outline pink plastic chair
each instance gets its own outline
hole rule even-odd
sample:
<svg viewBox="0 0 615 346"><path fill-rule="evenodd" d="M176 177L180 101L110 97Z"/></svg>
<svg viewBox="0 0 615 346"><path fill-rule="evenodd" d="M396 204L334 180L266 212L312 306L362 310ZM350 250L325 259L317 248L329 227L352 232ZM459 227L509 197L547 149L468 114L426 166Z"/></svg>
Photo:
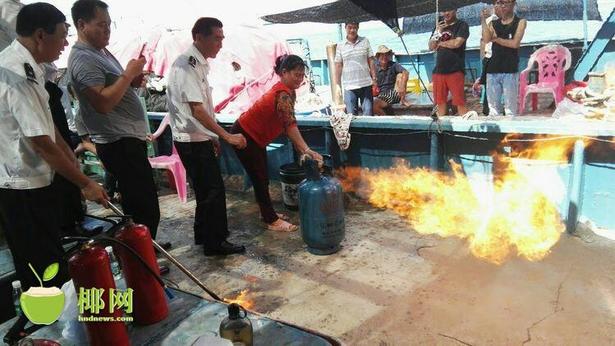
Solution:
<svg viewBox="0 0 615 346"><path fill-rule="evenodd" d="M186 172L184 167L174 145L172 147L172 153L169 157L165 155L148 158L152 168L169 170L168 171L172 174L168 177L173 179L180 201L187 203L187 191ZM163 119L155 133L152 134L152 138L156 139L162 134L166 127L170 125L170 118L168 113ZM171 179L169 179L169 183L171 184Z"/></svg>
<svg viewBox="0 0 615 346"><path fill-rule="evenodd" d="M548 93L552 93L557 104L565 98L565 91L564 87L565 79L565 71L569 69L571 65L571 53L566 47L559 45L550 45L541 48L534 52L529 59L527 68L520 73L519 96L519 114L523 114L525 110L526 99L528 94ZM533 69L535 62L538 66L538 82L535 84L528 84L528 78L530 71ZM534 112L537 107L537 99L534 98L532 103Z"/></svg>

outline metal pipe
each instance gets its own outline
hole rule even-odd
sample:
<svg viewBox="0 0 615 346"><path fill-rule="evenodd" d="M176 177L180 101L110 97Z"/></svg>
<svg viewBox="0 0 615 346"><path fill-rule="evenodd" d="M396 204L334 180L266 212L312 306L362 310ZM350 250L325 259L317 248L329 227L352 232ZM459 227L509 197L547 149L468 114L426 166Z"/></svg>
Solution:
<svg viewBox="0 0 615 346"><path fill-rule="evenodd" d="M183 272L196 284L206 292L213 298L219 301L223 301L220 297L209 289L195 276L175 258L158 244L153 238L152 240L153 246L171 262L176 266ZM121 217L125 216L122 211L113 204L112 203L108 203L111 210L116 214Z"/></svg>
<svg viewBox="0 0 615 346"><path fill-rule="evenodd" d="M583 0L583 24L584 38L584 42L583 51L586 51L588 47L588 0Z"/></svg>
<svg viewBox="0 0 615 346"><path fill-rule="evenodd" d="M584 178L584 166L585 146L583 140L578 140L575 142L572 162L572 170L569 183L569 193L568 208L566 224L566 229L569 234L573 234L575 232L582 205Z"/></svg>
<svg viewBox="0 0 615 346"><path fill-rule="evenodd" d="M329 69L329 74L330 84L332 99L332 106L340 106L344 105L343 97L341 91L341 86L336 79L337 72L337 68L334 61L336 52L337 44L330 44L326 46L327 57L327 61Z"/></svg>
<svg viewBox="0 0 615 346"><path fill-rule="evenodd" d="M439 136L436 132L432 133L431 134L430 159L430 168L435 171L439 170Z"/></svg>
<svg viewBox="0 0 615 346"><path fill-rule="evenodd" d="M327 153L331 154L333 145L331 137L331 132L327 129L325 127L324 132L324 137L325 149L325 153Z"/></svg>
<svg viewBox="0 0 615 346"><path fill-rule="evenodd" d="M122 217L125 216L122 211L118 208L112 203L109 202L108 205L111 210L117 215Z"/></svg>
<svg viewBox="0 0 615 346"><path fill-rule="evenodd" d="M196 284L206 292L213 298L219 301L224 301L220 297L209 289L195 276L176 259L169 253L160 246L156 241L152 239L153 246L163 255L171 262L183 272Z"/></svg>
<svg viewBox="0 0 615 346"><path fill-rule="evenodd" d="M429 93L427 88L422 78L421 77L420 71L417 65L418 63L418 59L416 65L412 58L404 40L402 35L399 35L399 37L406 52L406 53L410 59L411 66L414 68L416 74L421 86L426 93L432 103L436 104L435 103L432 97Z"/></svg>

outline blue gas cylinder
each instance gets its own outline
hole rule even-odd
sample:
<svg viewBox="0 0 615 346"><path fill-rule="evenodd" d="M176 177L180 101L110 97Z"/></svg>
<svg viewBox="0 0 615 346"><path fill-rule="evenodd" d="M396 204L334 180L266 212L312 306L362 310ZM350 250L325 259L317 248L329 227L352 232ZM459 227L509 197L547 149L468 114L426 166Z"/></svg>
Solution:
<svg viewBox="0 0 615 346"><path fill-rule="evenodd" d="M310 253L317 255L327 255L339 251L341 242L344 238L345 232L344 210L342 189L339 181L333 177L321 175L316 161L307 158L304 162L306 178L299 186L299 206L302 237L307 246Z"/></svg>

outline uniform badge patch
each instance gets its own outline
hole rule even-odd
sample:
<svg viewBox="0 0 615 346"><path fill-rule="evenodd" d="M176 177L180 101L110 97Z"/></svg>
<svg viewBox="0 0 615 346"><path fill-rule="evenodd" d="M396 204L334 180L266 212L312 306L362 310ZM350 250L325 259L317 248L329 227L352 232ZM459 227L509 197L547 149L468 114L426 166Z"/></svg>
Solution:
<svg viewBox="0 0 615 346"><path fill-rule="evenodd" d="M26 76L28 80L38 84L34 71L33 67L28 63L24 63L24 68Z"/></svg>
<svg viewBox="0 0 615 346"><path fill-rule="evenodd" d="M193 67L194 69L196 66L196 62L197 64L196 58L194 56L190 56L188 60L189 65Z"/></svg>

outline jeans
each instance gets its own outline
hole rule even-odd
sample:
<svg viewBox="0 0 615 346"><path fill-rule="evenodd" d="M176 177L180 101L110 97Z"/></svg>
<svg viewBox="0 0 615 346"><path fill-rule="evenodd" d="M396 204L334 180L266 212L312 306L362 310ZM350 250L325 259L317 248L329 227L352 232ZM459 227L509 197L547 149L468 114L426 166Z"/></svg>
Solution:
<svg viewBox="0 0 615 346"><path fill-rule="evenodd" d="M489 107L489 115L493 116L498 115L503 115L502 110L506 116L514 116L518 114L518 101L519 79L519 73L489 73L487 76L487 96ZM502 98L505 104L502 106Z"/></svg>
<svg viewBox="0 0 615 346"><path fill-rule="evenodd" d="M344 101L346 106L346 110L348 114L358 115L358 102L360 99L362 110L362 114L368 116L373 116L373 103L372 86L370 85L365 87L357 89L351 90L345 90L344 95Z"/></svg>
<svg viewBox="0 0 615 346"><path fill-rule="evenodd" d="M194 225L194 238L195 244L202 244L206 247L216 247L229 236L227 221L227 216L225 187L220 170L218 158L216 157L212 140L208 141L183 143L174 141L175 146L194 189L196 200L196 205Z"/></svg>

